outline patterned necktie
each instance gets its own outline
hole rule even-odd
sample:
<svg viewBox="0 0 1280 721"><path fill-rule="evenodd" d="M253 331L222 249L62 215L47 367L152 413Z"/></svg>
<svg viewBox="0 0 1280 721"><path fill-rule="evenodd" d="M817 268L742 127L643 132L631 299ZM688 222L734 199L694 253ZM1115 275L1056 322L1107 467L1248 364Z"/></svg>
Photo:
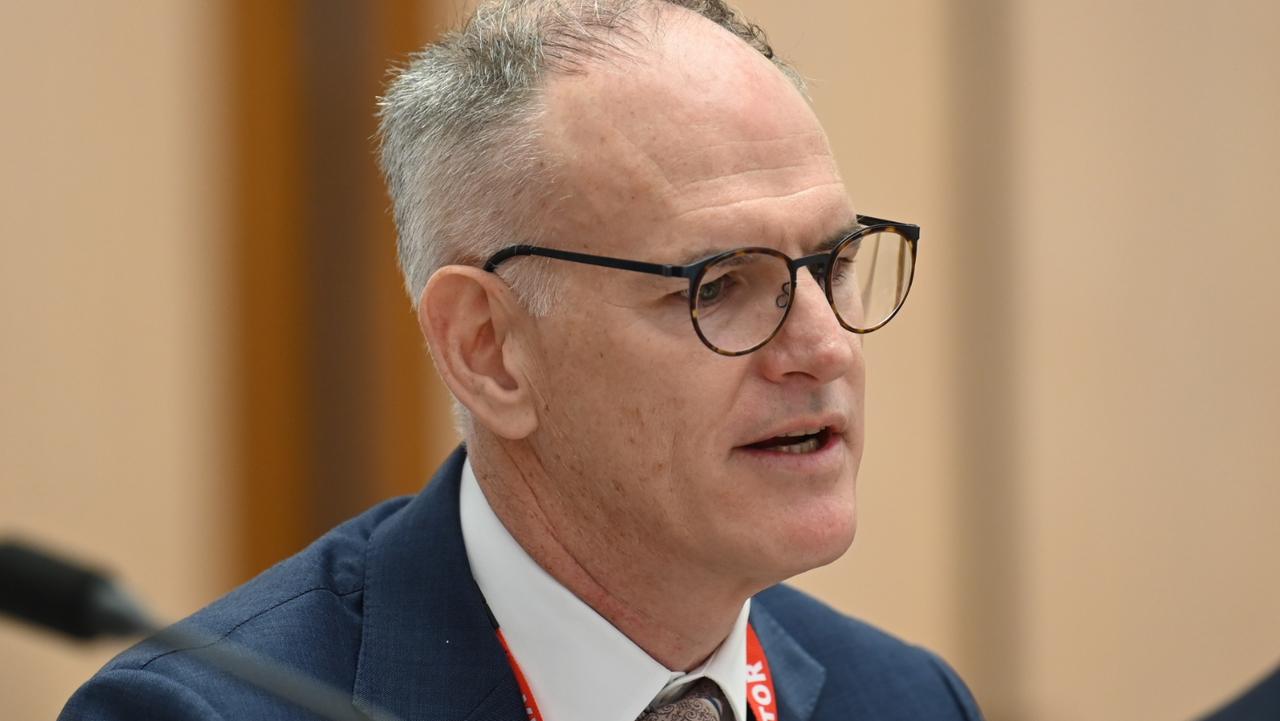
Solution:
<svg viewBox="0 0 1280 721"><path fill-rule="evenodd" d="M726 717L732 720L732 712L726 712L728 702L717 685L708 678L703 678L692 684L687 693L675 701L644 712L638 717L637 721L721 721Z"/></svg>

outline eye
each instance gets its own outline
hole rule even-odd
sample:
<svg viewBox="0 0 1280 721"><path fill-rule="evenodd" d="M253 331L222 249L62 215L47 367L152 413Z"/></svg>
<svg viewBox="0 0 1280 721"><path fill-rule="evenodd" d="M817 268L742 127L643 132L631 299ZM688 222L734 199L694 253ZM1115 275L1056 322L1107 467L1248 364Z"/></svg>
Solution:
<svg viewBox="0 0 1280 721"><path fill-rule="evenodd" d="M735 290L741 283L734 273L726 273L713 279L704 278L697 288L695 301L698 308L706 310L725 302L735 294ZM678 294L687 304L689 293L687 289Z"/></svg>
<svg viewBox="0 0 1280 721"><path fill-rule="evenodd" d="M703 307L713 305L721 300L726 292L726 282L729 276L723 276L713 281L705 281L698 287L698 305Z"/></svg>
<svg viewBox="0 0 1280 721"><path fill-rule="evenodd" d="M836 260L831 269L830 276L833 285L838 284L845 280L852 271L855 263L854 257L849 257L841 256Z"/></svg>

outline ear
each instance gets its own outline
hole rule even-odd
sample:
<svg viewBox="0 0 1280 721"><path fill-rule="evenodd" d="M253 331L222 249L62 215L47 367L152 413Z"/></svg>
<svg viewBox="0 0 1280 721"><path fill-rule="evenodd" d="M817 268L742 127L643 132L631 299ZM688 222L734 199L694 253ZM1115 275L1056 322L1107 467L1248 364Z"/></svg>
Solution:
<svg viewBox="0 0 1280 721"><path fill-rule="evenodd" d="M441 268L430 279L418 304L418 320L443 380L460 402L469 409L476 421L503 438L514 440L529 436L537 427L536 405L533 391L525 374L525 356L514 330L528 317L504 282L494 274L469 266L452 265Z"/></svg>

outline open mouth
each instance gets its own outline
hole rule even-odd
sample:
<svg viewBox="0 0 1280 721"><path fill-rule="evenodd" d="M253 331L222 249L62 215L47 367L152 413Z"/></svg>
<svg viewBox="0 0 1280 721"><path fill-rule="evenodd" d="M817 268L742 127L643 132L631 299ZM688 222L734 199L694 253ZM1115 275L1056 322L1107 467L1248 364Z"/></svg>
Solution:
<svg viewBox="0 0 1280 721"><path fill-rule="evenodd" d="M808 430L777 436L745 446L745 448L764 451L794 454L802 454L813 453L826 447L830 442L833 436L830 427L823 427L818 429Z"/></svg>

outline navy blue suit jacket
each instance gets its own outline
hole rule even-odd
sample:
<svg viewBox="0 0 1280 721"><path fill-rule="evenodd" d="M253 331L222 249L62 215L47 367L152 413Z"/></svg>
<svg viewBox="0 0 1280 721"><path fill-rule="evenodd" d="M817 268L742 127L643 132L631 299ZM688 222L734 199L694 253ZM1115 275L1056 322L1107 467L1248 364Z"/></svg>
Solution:
<svg viewBox="0 0 1280 721"><path fill-rule="evenodd" d="M1274 721L1280 718L1280 668L1277 668L1269 675L1247 690L1243 694L1209 716L1204 717L1201 721Z"/></svg>
<svg viewBox="0 0 1280 721"><path fill-rule="evenodd" d="M460 529L458 497L464 453L460 449L447 460L426 489L416 497L387 501L334 529L302 551L180 623L193 625L214 638L240 643L349 693L356 708L382 708L406 720L473 721L525 721L520 693L468 564ZM936 656L843 615L791 588L777 585L754 598L750 618L764 648L774 676L780 721L936 721L981 719L975 703L955 673ZM205 665L189 651L165 650L145 641L118 656L80 688L65 707L60 719L174 719L223 720L308 718L305 712Z"/></svg>

